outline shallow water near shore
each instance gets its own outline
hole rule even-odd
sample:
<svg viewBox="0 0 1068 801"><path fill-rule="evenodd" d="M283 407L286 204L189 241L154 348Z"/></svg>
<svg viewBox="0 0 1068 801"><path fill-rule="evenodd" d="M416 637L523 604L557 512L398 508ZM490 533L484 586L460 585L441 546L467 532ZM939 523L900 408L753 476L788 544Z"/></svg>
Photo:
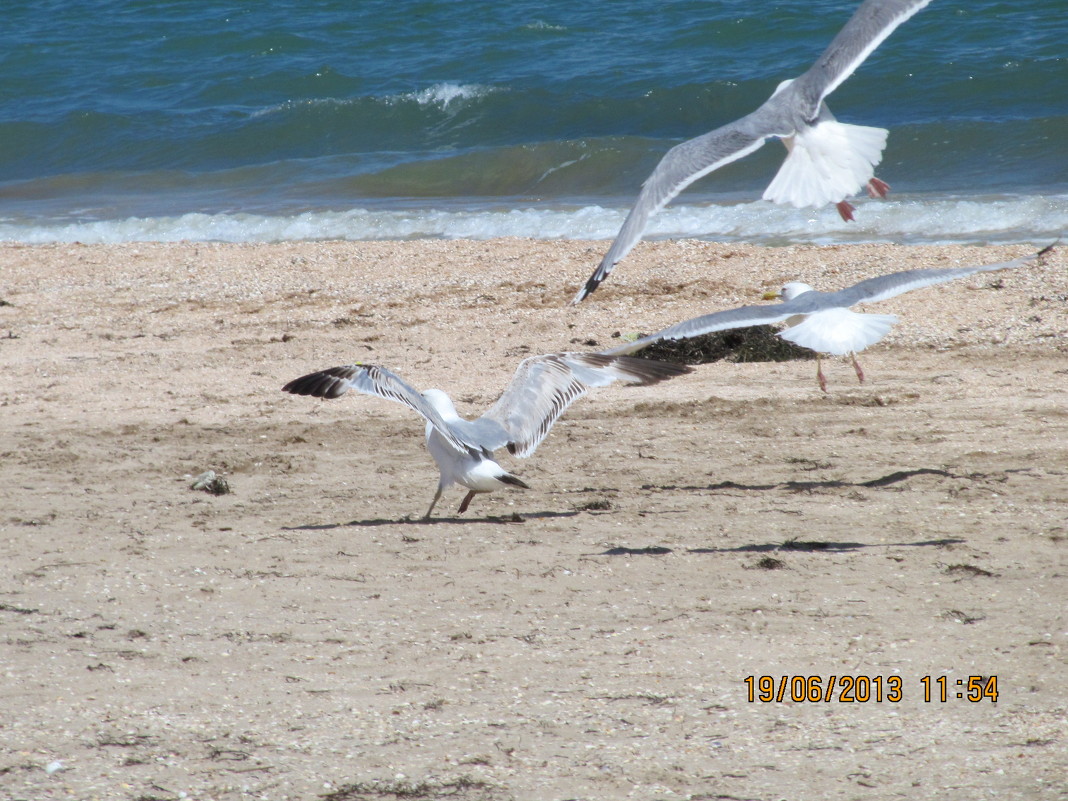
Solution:
<svg viewBox="0 0 1068 801"><path fill-rule="evenodd" d="M0 239L35 241L226 240L536 237L609 238L646 175L670 146L754 110L781 80L805 70L850 16L856 3L777 3L769 14L748 3L671 2L619 4L365 2L281 3L237 8L207 1L151 4L127 1L75 3L50 13L38 3L15 2L0 37L0 61L8 78L0 109ZM879 175L895 189L889 205L862 201L857 227L840 226L835 214L780 210L756 201L782 157L778 143L716 173L679 198L652 235L774 241L1035 241L1068 224L1068 61L1062 52L1068 25L1059 0L977 1L963 7L935 2L900 27L830 99L841 120L891 129Z"/></svg>

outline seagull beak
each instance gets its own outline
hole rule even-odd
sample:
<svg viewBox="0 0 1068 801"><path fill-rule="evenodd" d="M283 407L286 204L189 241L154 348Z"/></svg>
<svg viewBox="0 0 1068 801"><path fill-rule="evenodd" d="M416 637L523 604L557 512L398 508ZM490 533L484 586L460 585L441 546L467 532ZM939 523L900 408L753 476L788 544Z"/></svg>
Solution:
<svg viewBox="0 0 1068 801"><path fill-rule="evenodd" d="M775 300L781 298L781 292L779 291L772 290L764 293L762 297L763 300Z"/></svg>

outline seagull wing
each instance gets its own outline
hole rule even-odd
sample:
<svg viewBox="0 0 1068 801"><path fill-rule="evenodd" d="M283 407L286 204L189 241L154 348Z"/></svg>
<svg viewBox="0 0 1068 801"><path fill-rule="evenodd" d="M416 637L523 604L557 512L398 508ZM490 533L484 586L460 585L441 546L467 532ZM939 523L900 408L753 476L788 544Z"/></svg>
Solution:
<svg viewBox="0 0 1068 801"><path fill-rule="evenodd" d="M331 368L303 376L287 383L281 390L294 394L330 399L338 398L351 389L361 393L398 402L417 412L436 428L448 442L462 452L482 452L482 446L473 440L469 441L444 419L441 415L419 392L390 370L376 365L353 364Z"/></svg>
<svg viewBox="0 0 1068 801"><path fill-rule="evenodd" d="M779 322L799 313L807 313L811 307L806 304L802 307L795 300L776 304L746 306L696 317L670 326L656 333L605 351L609 355L633 353L662 340L680 340L725 330ZM798 297L803 299L807 295L823 294L810 292Z"/></svg>
<svg viewBox="0 0 1068 801"><path fill-rule="evenodd" d="M744 157L760 148L768 137L791 135L793 128L781 112L781 92L751 114L696 138L685 141L668 151L644 183L638 197L604 258L572 301L576 305L593 292L619 262L628 254L641 238L650 218L693 182L724 165Z"/></svg>
<svg viewBox="0 0 1068 801"><path fill-rule="evenodd" d="M815 63L790 86L808 107L807 117L814 118L823 99L830 94L855 71L874 50L901 24L929 4L930 0L865 0Z"/></svg>
<svg viewBox="0 0 1068 801"><path fill-rule="evenodd" d="M903 293L927 286L946 282L978 273L1017 268L1038 259L1050 250L1051 246L1039 252L1010 261L970 267L921 269L899 272L867 279L853 286L835 293L827 293L826 298L832 299L836 306L847 307L860 303L871 303L890 298Z"/></svg>
<svg viewBox="0 0 1068 801"><path fill-rule="evenodd" d="M681 143L667 153L647 180L615 240L599 265L572 301L575 305L590 295L640 239L650 218L688 185L718 168L754 152L770 136L786 137L793 134L801 120L816 121L823 99L845 80L899 25L928 4L931 0L865 0L813 66L800 77L774 95L753 113L702 136Z"/></svg>
<svg viewBox="0 0 1068 801"><path fill-rule="evenodd" d="M532 454L555 422L571 404L594 387L606 386L618 380L637 385L648 385L693 371L688 367L665 362L595 353L558 353L531 357L520 363L509 385L490 409L478 419L469 423L480 442L491 450L507 445L512 454L523 458Z"/></svg>

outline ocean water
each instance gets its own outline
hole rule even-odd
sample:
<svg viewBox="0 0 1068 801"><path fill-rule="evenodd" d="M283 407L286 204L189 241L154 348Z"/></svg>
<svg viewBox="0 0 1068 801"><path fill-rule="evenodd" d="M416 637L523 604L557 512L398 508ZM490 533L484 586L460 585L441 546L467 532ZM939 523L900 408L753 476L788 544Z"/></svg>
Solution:
<svg viewBox="0 0 1068 801"><path fill-rule="evenodd" d="M753 111L780 82L806 70L860 3L855 1L670 0L575 2L571 0L279 0L267 3L208 0L6 0L0 38L0 239L30 241L366 239L434 237L612 238L647 174L670 146ZM648 236L767 242L1041 242L1068 228L1068 21L1063 0L936 0L897 30L827 101L840 120L892 131L878 175L894 187L889 201L858 200L857 223L843 223L832 207L814 211L775 206L759 199L785 153L778 142L699 181L653 220Z"/></svg>

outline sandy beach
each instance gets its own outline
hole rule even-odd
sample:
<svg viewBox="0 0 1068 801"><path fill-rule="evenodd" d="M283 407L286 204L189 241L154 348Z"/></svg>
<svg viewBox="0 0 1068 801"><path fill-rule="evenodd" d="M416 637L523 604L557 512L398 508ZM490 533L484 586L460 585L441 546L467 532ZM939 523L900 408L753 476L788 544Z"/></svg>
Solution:
<svg viewBox="0 0 1068 801"><path fill-rule="evenodd" d="M1060 249L1041 263L908 293L870 308L902 318L887 338L860 356L869 380L860 386L847 359L825 361L830 392L819 392L813 361L702 365L691 375L649 388L607 387L575 403L529 460L500 459L533 488L478 496L462 517L455 487L423 522L438 474L423 444L422 421L402 406L355 394L327 402L280 392L291 378L356 360L389 366L419 388L442 387L470 417L495 400L523 356L566 350L595 350L695 315L753 302L790 279L833 290L892 270L981 264L1030 254L1032 247L848 245L769 248L690 241L642 243L583 306L566 306L608 243L510 240L252 244L0 245L0 627L0 799L493 799L1065 799L1068 789L1068 258ZM217 496L189 486L202 471L215 470L232 491ZM769 676L783 700L751 700L747 677Z"/></svg>

